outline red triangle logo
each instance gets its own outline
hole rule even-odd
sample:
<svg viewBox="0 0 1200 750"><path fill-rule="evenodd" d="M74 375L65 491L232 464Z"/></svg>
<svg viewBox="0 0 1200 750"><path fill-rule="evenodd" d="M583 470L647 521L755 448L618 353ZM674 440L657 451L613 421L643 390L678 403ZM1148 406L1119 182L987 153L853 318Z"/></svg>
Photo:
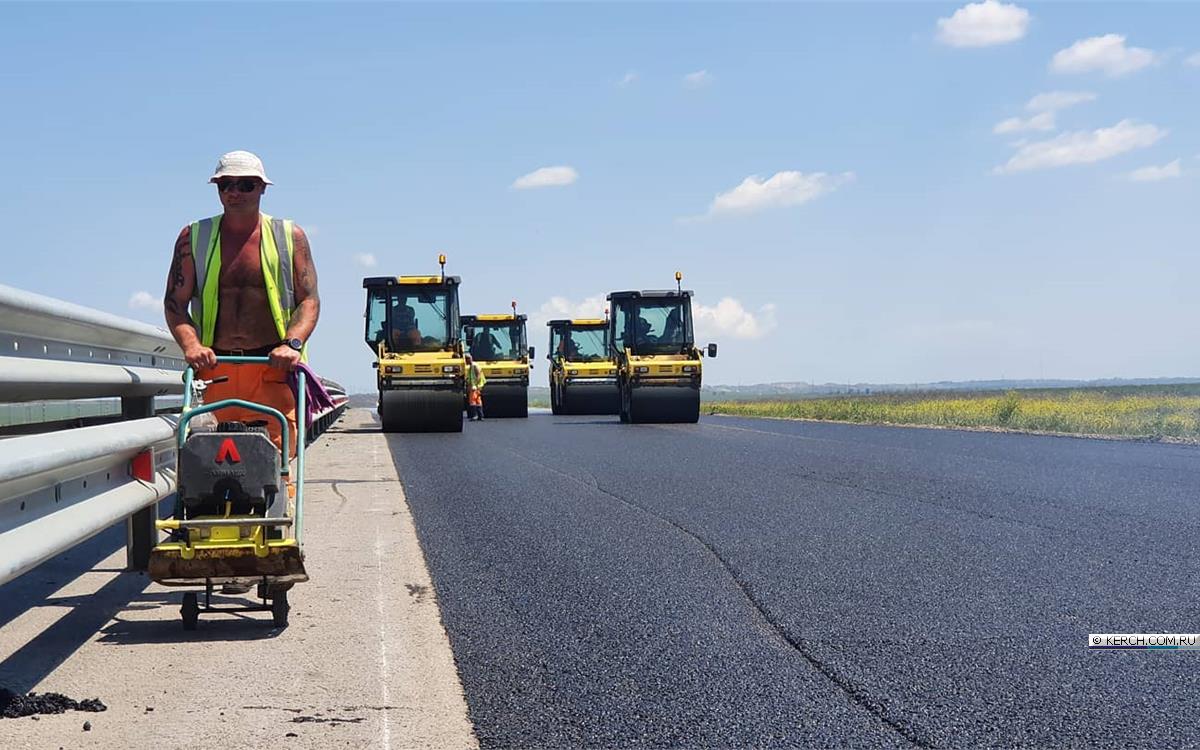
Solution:
<svg viewBox="0 0 1200 750"><path fill-rule="evenodd" d="M232 438L226 438L221 445L218 451L215 461L218 464L222 463L227 459L232 463L240 463L240 455Z"/></svg>

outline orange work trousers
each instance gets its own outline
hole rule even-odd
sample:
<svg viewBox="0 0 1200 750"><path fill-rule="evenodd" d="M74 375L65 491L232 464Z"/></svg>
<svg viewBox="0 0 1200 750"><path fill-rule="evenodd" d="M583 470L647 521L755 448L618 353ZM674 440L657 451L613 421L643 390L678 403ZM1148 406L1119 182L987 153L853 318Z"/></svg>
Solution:
<svg viewBox="0 0 1200 750"><path fill-rule="evenodd" d="M225 399L239 399L275 408L283 413L288 423L290 457L295 457L297 450L297 430L295 398L287 381L288 372L258 363L237 364L233 363L218 363L215 367L201 371L196 377L207 380L219 377L227 377L228 381L210 384L205 392L204 399L206 404L212 404ZM281 429L278 420L272 416L241 407L218 408L214 413L218 421L241 421L246 422L265 421L272 442L281 449Z"/></svg>

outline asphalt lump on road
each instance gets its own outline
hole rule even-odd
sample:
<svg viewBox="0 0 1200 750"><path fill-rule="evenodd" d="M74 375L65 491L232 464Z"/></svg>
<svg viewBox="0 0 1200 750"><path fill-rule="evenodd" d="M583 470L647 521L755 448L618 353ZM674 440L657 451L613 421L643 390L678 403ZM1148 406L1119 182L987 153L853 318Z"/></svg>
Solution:
<svg viewBox="0 0 1200 750"><path fill-rule="evenodd" d="M90 712L102 712L107 710L107 706L98 699L94 698L77 701L58 693L45 693L39 694L32 692L26 695L17 694L5 688L0 688L0 718L17 718L42 714L60 714L70 710Z"/></svg>

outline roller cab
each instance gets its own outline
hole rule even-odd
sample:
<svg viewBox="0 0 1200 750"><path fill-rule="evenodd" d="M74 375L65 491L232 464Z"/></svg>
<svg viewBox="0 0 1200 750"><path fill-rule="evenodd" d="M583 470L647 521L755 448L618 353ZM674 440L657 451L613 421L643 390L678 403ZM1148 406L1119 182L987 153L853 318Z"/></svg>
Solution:
<svg viewBox="0 0 1200 750"><path fill-rule="evenodd" d="M465 315L461 317L463 348L481 368L486 379L483 394L484 409L487 417L513 417L524 418L528 416L528 391L532 352L527 344L526 315L513 314L495 314Z"/></svg>
<svg viewBox="0 0 1200 750"><path fill-rule="evenodd" d="M590 319L561 319L548 321L550 333L548 358L550 362L549 385L551 396L551 406L553 414L618 414L620 403L616 363L609 342L609 322L602 318Z"/></svg>
<svg viewBox="0 0 1200 750"><path fill-rule="evenodd" d="M616 364L620 399L619 414L623 422L698 422L702 373L701 352L694 344L691 290L672 290L622 291L610 293L607 297L612 311L609 323L610 344ZM715 344L708 344L707 355L715 358L717 348Z"/></svg>
<svg viewBox="0 0 1200 750"><path fill-rule="evenodd" d="M362 281L367 296L365 341L376 355L377 380L381 421L384 432L461 432L464 385L464 363L460 332L458 292L461 278L443 274L429 276L368 277Z"/></svg>

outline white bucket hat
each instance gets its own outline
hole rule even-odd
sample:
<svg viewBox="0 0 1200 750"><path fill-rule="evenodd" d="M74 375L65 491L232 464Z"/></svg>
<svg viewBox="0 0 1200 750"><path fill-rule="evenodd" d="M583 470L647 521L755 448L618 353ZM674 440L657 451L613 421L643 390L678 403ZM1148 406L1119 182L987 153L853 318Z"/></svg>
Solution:
<svg viewBox="0 0 1200 750"><path fill-rule="evenodd" d="M239 150L226 153L220 157L216 170L208 182L216 182L219 178L230 177L254 177L258 178L268 185L274 184L266 176L261 158L250 152Z"/></svg>

